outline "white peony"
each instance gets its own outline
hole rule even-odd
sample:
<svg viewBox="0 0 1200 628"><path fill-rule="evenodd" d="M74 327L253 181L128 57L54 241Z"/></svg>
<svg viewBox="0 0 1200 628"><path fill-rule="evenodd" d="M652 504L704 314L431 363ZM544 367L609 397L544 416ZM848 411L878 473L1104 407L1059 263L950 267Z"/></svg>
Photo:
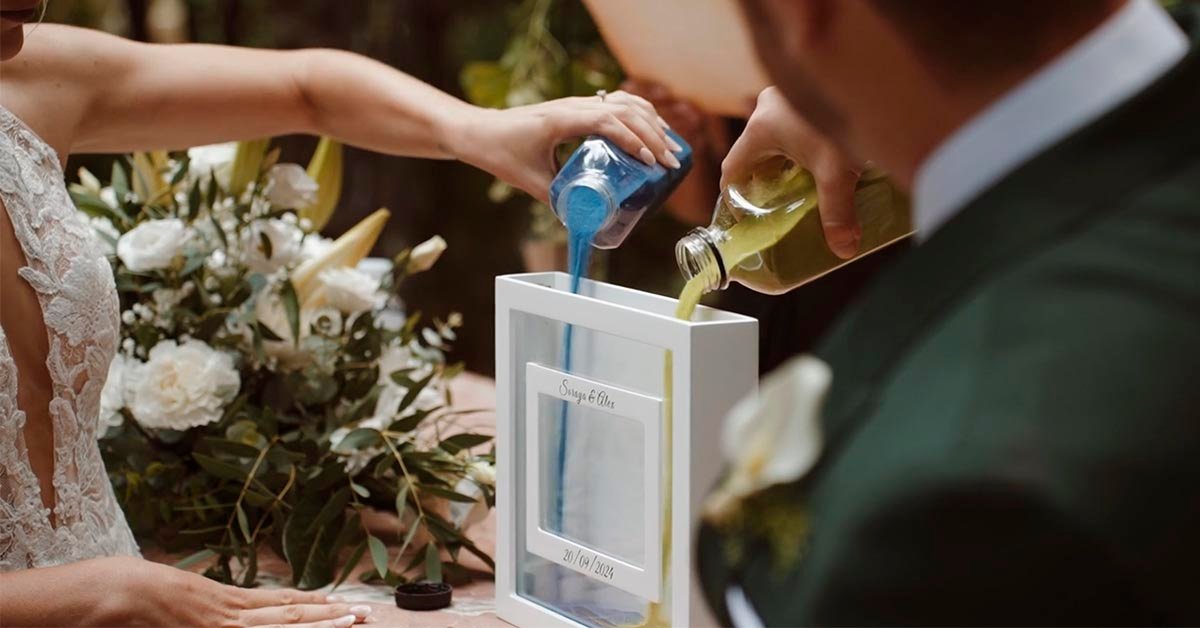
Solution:
<svg viewBox="0 0 1200 628"><path fill-rule="evenodd" d="M184 430L213 423L220 419L226 405L234 399L240 387L240 379L229 354L215 350L200 340L189 340L179 345L173 340L163 340L152 348L145 363L135 365L127 373L126 402L136 421L146 428Z"/></svg>
<svg viewBox="0 0 1200 628"><path fill-rule="evenodd" d="M242 231L242 261L252 271L267 274L299 261L301 257L301 243L305 235L294 223L280 219L257 220ZM270 243L270 252L263 244L264 235Z"/></svg>
<svg viewBox="0 0 1200 628"><path fill-rule="evenodd" d="M413 274L429 270L436 262L447 248L447 242L440 236L435 236L418 245L412 249L407 265L407 273Z"/></svg>
<svg viewBox="0 0 1200 628"><path fill-rule="evenodd" d="M182 254L190 239L190 231L184 222L175 218L145 221L121 236L117 243L116 251L119 258L130 271L141 272L164 269L170 267L174 260Z"/></svg>
<svg viewBox="0 0 1200 628"><path fill-rule="evenodd" d="M324 289L324 295L329 305L347 314L352 314L381 307L386 298L379 290L380 282L370 275L354 268L334 268L321 272L318 277Z"/></svg>
<svg viewBox="0 0 1200 628"><path fill-rule="evenodd" d="M232 170L232 166L237 150L237 142L225 143L201 146L188 149L187 153L189 160L189 175L196 179L206 179L210 173L214 173L219 184L223 188L228 189Z"/></svg>
<svg viewBox="0 0 1200 628"><path fill-rule="evenodd" d="M117 353L112 361L101 394L99 414L99 424L98 435L102 435L108 427L120 426L123 422L123 417L120 412L125 406L125 394L126 386L125 375L127 358L123 354Z"/></svg>
<svg viewBox="0 0 1200 628"><path fill-rule="evenodd" d="M266 190L267 199L275 208L292 209L313 204L317 199L318 185L300 165L292 163L273 165L268 172L268 184Z"/></svg>

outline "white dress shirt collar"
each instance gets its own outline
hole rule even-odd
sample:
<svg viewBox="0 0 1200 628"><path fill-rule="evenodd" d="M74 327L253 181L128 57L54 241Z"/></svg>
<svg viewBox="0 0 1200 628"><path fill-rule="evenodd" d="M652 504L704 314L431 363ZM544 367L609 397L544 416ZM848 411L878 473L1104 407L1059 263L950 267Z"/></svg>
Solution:
<svg viewBox="0 0 1200 628"><path fill-rule="evenodd" d="M938 228L995 183L1027 161L1140 92L1186 56L1189 45L1187 36L1154 0L1130 0L1118 12L1090 34L958 129L925 160L918 170L914 186L914 221L919 241L928 239Z"/></svg>

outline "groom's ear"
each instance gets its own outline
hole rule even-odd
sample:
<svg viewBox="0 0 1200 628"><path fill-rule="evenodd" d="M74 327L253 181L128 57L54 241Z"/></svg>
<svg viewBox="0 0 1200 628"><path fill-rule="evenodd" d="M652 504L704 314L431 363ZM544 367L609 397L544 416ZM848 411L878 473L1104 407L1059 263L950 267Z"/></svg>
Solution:
<svg viewBox="0 0 1200 628"><path fill-rule="evenodd" d="M838 2L848 0L742 0L741 5L750 27L756 38L765 37L773 40L774 45L784 44L793 45L806 43L811 45L821 43L830 31L829 26L839 10ZM760 50L766 42L760 40Z"/></svg>
<svg viewBox="0 0 1200 628"><path fill-rule="evenodd" d="M768 69L781 72L813 57L818 49L829 45L833 35L832 25L845 8L838 2L853 2L858 0L741 0L741 6L760 58Z"/></svg>

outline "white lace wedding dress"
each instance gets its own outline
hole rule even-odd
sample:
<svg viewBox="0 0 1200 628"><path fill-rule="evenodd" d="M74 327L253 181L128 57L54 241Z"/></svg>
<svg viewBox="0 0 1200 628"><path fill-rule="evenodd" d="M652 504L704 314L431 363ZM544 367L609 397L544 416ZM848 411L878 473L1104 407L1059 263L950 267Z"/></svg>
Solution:
<svg viewBox="0 0 1200 628"><path fill-rule="evenodd" d="M43 505L39 483L30 465L23 432L26 414L18 405L18 371L2 327L0 331L0 572L49 566L102 556L138 554L137 545L113 494L96 441L100 395L119 338L118 301L110 265L98 247L90 227L75 209L65 187L64 175L55 151L11 113L0 106L0 194L27 263L18 273L38 294L50 346L46 366L53 382L53 397L49 406L54 438L53 481L56 497L52 522L50 510Z"/></svg>

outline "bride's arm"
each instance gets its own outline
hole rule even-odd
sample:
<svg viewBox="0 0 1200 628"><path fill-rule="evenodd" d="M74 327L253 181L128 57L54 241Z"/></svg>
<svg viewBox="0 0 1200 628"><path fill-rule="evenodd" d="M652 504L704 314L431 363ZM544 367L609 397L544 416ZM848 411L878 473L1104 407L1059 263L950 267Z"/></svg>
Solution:
<svg viewBox="0 0 1200 628"><path fill-rule="evenodd" d="M351 53L331 50L274 51L206 45L158 45L138 43L94 31L47 24L28 36L24 51L4 67L6 84L11 76L30 88L38 102L59 109L54 124L68 123L68 148L74 152L118 152L156 148L179 148L213 142L290 133L327 134L349 144L391 154L436 158L457 158L487 170L542 197L553 170L551 151L557 143L574 136L601 132L632 154L668 165L672 160L664 131L651 104L628 95L571 99L500 111L472 106L383 64Z"/></svg>
<svg viewBox="0 0 1200 628"><path fill-rule="evenodd" d="M244 589L220 584L198 575L132 557L115 557L88 560L59 566L0 573L0 626L248 626L291 625L300 628L345 628L366 618L371 609L364 605L348 605L320 593L289 590Z"/></svg>

